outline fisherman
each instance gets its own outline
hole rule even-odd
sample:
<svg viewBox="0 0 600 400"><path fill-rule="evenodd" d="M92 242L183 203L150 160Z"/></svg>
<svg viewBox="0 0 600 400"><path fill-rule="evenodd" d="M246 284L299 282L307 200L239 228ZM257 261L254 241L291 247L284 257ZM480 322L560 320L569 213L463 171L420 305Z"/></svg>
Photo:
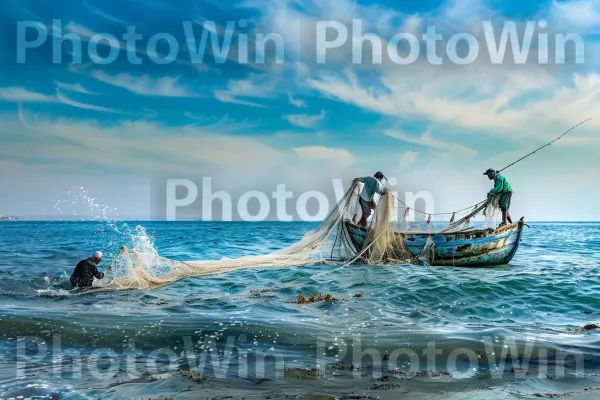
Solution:
<svg viewBox="0 0 600 400"><path fill-rule="evenodd" d="M98 271L97 267L100 263L102 259L102 252L97 251L89 258L79 262L70 278L71 283L73 287L85 288L86 287L91 287L93 282L94 277L100 279L104 278L104 273ZM105 271L110 271L113 265L109 265Z"/></svg>
<svg viewBox="0 0 600 400"><path fill-rule="evenodd" d="M371 211L376 207L373 198L375 193L382 195L385 193L386 189L381 181L384 177L383 173L378 172L372 177L355 178L353 182L360 182L364 184L361 194L359 198L359 202L361 207L362 215L358 225L365 227L367 226L367 218L371 215Z"/></svg>
<svg viewBox="0 0 600 400"><path fill-rule="evenodd" d="M512 224L512 220L509 211L512 195L512 188L507 179L493 169L489 168L483 175L487 175L490 180L494 180L494 187L488 194L488 201L491 201L497 194L499 197L499 204L502 214L502 223L498 226L503 226L507 224L507 221Z"/></svg>

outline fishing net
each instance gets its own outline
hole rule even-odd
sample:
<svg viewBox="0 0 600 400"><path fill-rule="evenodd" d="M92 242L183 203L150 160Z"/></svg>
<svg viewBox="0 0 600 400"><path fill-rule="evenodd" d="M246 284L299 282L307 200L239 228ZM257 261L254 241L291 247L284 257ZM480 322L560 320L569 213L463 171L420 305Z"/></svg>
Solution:
<svg viewBox="0 0 600 400"><path fill-rule="evenodd" d="M364 258L367 263L374 264L389 262L411 262L411 256L405 244L403 235L398 232L397 209L395 198L391 194L387 193L380 198L374 213L362 251L364 254Z"/></svg>
<svg viewBox="0 0 600 400"><path fill-rule="evenodd" d="M177 261L162 257L155 251L146 252L123 247L113 262L113 278L105 288L126 289L147 289L168 284L184 278L218 274L248 268L276 268L311 265L318 263L337 262L350 259L356 256L357 252L350 239L344 221L351 219L357 214L358 194L357 184L353 183L344 196L330 212L323 222L316 230L309 232L298 242L286 248L266 255L248 256L233 259L225 258L219 260Z"/></svg>
<svg viewBox="0 0 600 400"><path fill-rule="evenodd" d="M336 205L317 229L308 233L298 242L288 247L267 255L247 256L233 259L225 258L218 260L182 261L173 260L160 256L153 246L141 246L131 249L123 247L113 261L112 278L105 289L148 289L172 283L185 278L219 274L249 268L276 268L306 266L321 263L327 263L348 265L358 261L367 264L374 264L408 262L421 264L430 260L435 249L430 236L439 233L454 232L472 229L471 220L477 214L484 213L489 220L496 214L498 200L481 202L473 207L453 214L451 220L444 223L443 227L435 226L430 215L426 224L413 224L407 220L408 208L404 210L400 209L398 199L388 190L379 198L369 225L367 229L361 229L356 223L360 214L359 200L362 184L358 182L353 182L343 197ZM425 233L430 235L421 255L414 257L408 250L405 243L405 234L415 232ZM357 235L363 238L362 246L357 243Z"/></svg>

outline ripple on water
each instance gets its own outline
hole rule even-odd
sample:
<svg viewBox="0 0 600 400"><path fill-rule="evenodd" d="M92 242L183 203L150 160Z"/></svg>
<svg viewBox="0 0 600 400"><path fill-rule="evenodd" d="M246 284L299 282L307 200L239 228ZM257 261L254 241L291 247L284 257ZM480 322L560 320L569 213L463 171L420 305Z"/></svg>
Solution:
<svg viewBox="0 0 600 400"><path fill-rule="evenodd" d="M325 364L349 360L350 348L345 347L359 334L364 348L369 347L390 353L401 347L414 349L419 355L433 339L446 354L456 347L485 352L482 341L487 336L500 345L506 337L520 341L535 338L537 348L576 350L586 354L586 366L597 366L600 353L600 340L595 332L575 331L587 324L600 322L600 275L596 273L600 258L600 224L534 224L525 233L522 245L511 265L494 268L427 268L403 265L375 266L356 265L332 272L336 267L324 265L263 270L243 270L215 276L186 279L152 291L102 292L73 296L60 286L76 262L87 256L91 249L103 249L108 257L130 238L91 223L51 224L25 223L11 226L0 225L0 296L4 300L0 310L0 351L16 356L16 345L9 338L34 335L45 338L60 332L65 343L87 355L104 346L121 349L125 339L135 339L146 354L163 347L183 348L182 337L189 336L196 341L211 335L221 339L246 337L245 345L267 352L280 351L301 369L316 361L316 349L319 339L337 351ZM265 253L297 241L313 224L146 223L145 227L161 255L178 259L215 259ZM333 303L294 304L299 293L309 296L316 293L331 293L340 301ZM83 378L51 390L76 398L79 390L90 394ZM537 390L549 380L545 377L516 382L524 392ZM134 381L133 395L140 396L163 382ZM469 391L478 385L503 386L494 380L478 379L460 388ZM42 393L50 388L33 387L31 392L18 394L5 388L0 397ZM224 380L231 387L256 388L256 382ZM26 378L25 383L43 385L45 374ZM417 390L414 381L401 381L408 390ZM452 391L459 386L436 386L433 390ZM311 387L326 388L328 381L315 381ZM103 385L97 394L102 399L109 389ZM554 380L557 390L568 385ZM204 387L217 387L219 383L212 382ZM592 387L593 376L584 381ZM383 391L365 392L379 396ZM502 389L499 393L506 395L509 389ZM9 375L13 370L1 369Z"/></svg>

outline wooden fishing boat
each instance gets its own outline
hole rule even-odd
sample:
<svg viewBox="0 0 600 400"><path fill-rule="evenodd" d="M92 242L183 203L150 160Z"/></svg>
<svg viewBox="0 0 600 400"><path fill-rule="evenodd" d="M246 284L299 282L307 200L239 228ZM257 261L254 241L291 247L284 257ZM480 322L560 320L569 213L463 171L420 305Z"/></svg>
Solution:
<svg viewBox="0 0 600 400"><path fill-rule="evenodd" d="M433 255L427 262L432 266L452 266L471 267L509 264L516 252L520 243L523 229L526 225L523 217L519 222L507 225L494 229L473 229L447 233L397 233L404 237L404 242L412 256L417 257L421 255L430 236L434 244ZM368 229L360 227L349 221L345 221L350 240L359 253L363 247Z"/></svg>

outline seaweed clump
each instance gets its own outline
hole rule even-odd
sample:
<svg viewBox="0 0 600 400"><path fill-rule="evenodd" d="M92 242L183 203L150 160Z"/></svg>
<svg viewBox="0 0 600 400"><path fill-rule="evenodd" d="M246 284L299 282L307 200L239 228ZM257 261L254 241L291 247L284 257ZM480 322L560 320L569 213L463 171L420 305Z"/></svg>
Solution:
<svg viewBox="0 0 600 400"><path fill-rule="evenodd" d="M307 298L301 293L299 294L298 294L296 303L299 304L312 304L318 302L328 302L333 303L339 301L331 294L319 294L321 293L314 294Z"/></svg>
<svg viewBox="0 0 600 400"><path fill-rule="evenodd" d="M360 367L356 365L352 364L346 364L343 362L340 364L331 364L330 366L333 370L340 371L359 371Z"/></svg>
<svg viewBox="0 0 600 400"><path fill-rule="evenodd" d="M179 372L182 378L187 379L193 382L198 383L202 383L206 378L202 373L194 370L186 370L180 369Z"/></svg>
<svg viewBox="0 0 600 400"><path fill-rule="evenodd" d="M323 370L312 368L306 367L308 368L292 368L284 370L284 376L289 379L291 378L296 379L320 379L325 377L325 373Z"/></svg>
<svg viewBox="0 0 600 400"><path fill-rule="evenodd" d="M583 328L579 329L575 329L569 328L568 331L575 332L588 332L593 330L600 329L600 326L596 324L591 323L584 326Z"/></svg>

